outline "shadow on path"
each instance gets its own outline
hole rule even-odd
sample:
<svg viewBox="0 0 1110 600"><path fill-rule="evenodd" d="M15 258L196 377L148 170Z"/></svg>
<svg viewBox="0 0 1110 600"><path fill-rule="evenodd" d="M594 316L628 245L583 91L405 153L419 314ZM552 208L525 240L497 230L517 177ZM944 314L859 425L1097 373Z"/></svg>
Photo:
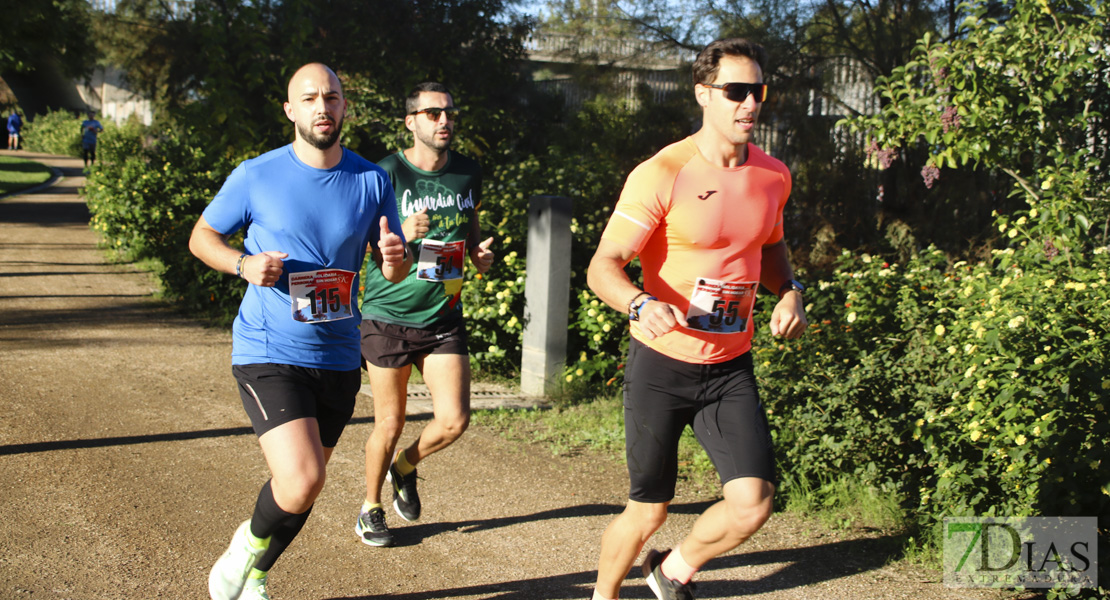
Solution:
<svg viewBox="0 0 1110 600"><path fill-rule="evenodd" d="M889 535L881 537L833 542L802 548L750 552L727 556L712 560L696 579L698 600L713 598L730 598L743 595L800 588L877 569L899 557L901 536ZM504 600L564 599L588 597L596 576L595 572L589 571L554 576L476 586L468 586L414 593L388 594L393 600L429 600L478 596L485 598ZM547 518L563 518L615 514L621 507L606 505L585 505L519 517L476 522L472 528L454 527L463 532L492 525L501 526ZM712 573L716 570L763 564L783 564L782 568L760 579L746 580L712 579ZM653 595L643 581L637 564L633 569L621 590L621 599L654 599ZM333 597L326 600L371 600L381 596L372 594L364 596ZM396 530L395 535L407 533L412 527ZM559 560L554 553L551 560Z"/></svg>
<svg viewBox="0 0 1110 600"><path fill-rule="evenodd" d="M180 432L127 436L49 441L0 445L0 456L54 451L59 450L70 450L132 445L160 442L169 442L246 435L254 433L252 427L236 427ZM373 422L373 417L356 417L349 421L348 426ZM407 415L406 421L425 421L432 417L427 414Z"/></svg>

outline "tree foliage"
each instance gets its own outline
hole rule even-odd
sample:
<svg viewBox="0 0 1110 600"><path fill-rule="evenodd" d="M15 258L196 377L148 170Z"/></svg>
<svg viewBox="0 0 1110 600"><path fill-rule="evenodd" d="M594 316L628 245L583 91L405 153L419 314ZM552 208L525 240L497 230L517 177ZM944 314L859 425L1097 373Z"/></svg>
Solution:
<svg viewBox="0 0 1110 600"><path fill-rule="evenodd" d="M293 70L306 62L319 61L398 100L415 83L428 80L443 80L467 105L474 117L473 138L491 147L497 138L515 134L512 126L494 117L498 108L517 103L519 88L515 62L523 56L523 38L527 31L527 20L500 18L507 4L501 0L414 0L410 1L302 0L197 0L185 14L158 0L121 0L114 12L101 15L96 28L110 60L123 67L132 85L155 100L160 122L188 123L201 138L216 146L260 149L288 141L292 135L279 106L286 96L285 85ZM350 145L366 149L371 156L386 147L358 132L347 132ZM394 117L401 117L400 102L394 103Z"/></svg>
<svg viewBox="0 0 1110 600"><path fill-rule="evenodd" d="M88 3L84 0L54 0L43 2L32 2L26 1L6 3L0 23L0 73L33 71L50 63L57 65L66 76L79 77L88 74L96 60L96 48L92 41Z"/></svg>
<svg viewBox="0 0 1110 600"><path fill-rule="evenodd" d="M1105 226L1097 238L1086 237L1093 223L1110 218L1109 197L1105 188L1108 120L1094 110L1097 102L1106 103L1110 61L1107 55L1108 10L1105 3L1068 0L1015 0L1005 18L988 18L984 1L968 3L960 37L944 43L926 35L918 46L913 60L881 82L880 92L889 101L880 114L851 120L849 125L870 135L875 153L917 152L925 157L920 174L928 186L956 167L977 166L1003 172L1015 183L1015 194L1036 209L1037 203L1056 197L1053 210L1039 209L1035 215L1064 227L1044 242L1058 248L1106 240Z"/></svg>

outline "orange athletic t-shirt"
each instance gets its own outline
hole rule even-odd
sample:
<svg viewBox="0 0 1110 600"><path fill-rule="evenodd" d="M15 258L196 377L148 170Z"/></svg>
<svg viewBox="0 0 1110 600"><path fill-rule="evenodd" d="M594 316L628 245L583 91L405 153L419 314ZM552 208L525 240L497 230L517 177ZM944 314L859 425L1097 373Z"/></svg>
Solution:
<svg viewBox="0 0 1110 600"><path fill-rule="evenodd" d="M709 163L700 153L691 137L668 146L634 169L630 174L602 237L634 251L640 257L645 291L683 311L694 328L679 327L651 341L646 338L635 321L631 323L631 336L657 351L674 359L696 364L714 364L729 360L749 351L754 327L750 319L760 276L762 249L783 239L782 214L792 186L789 171L783 163L749 143L747 161L741 166L726 168Z"/></svg>

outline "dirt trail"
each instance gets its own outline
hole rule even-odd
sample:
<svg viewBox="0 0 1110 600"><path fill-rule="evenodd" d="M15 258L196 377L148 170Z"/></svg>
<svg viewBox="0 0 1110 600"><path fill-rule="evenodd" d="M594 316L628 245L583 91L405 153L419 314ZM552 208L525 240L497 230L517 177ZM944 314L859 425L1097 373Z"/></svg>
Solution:
<svg viewBox="0 0 1110 600"><path fill-rule="evenodd" d="M78 192L83 184L79 160L19 153L59 169L63 177L46 189L0 200L0 397L5 408L0 418L0 600L206 598L206 575L237 524L246 518L267 471L230 377L230 335L184 318L151 299L152 279L133 264L107 264L88 225L88 212ZM395 515L388 516L400 546L388 549L365 547L354 538L354 519L363 494L362 444L372 428L371 403L362 396L354 418L334 454L326 487L305 530L274 569L269 588L275 600L398 598L404 600L589 598L601 532L626 497L621 465L581 457L555 458L535 445L510 443L475 426L452 448L421 465L425 515L419 524L403 526ZM944 589L935 573L887 563L895 541L878 534L829 532L795 517L777 516L741 550L715 560L698 577L699 599L754 598L936 599L997 598L993 593ZM660 548L675 543L706 504L706 499L678 496L670 520L653 542ZM624 588L624 599L652 598L637 569ZM427 419L427 404L416 402L411 421ZM494 403L512 400L490 391L482 397Z"/></svg>

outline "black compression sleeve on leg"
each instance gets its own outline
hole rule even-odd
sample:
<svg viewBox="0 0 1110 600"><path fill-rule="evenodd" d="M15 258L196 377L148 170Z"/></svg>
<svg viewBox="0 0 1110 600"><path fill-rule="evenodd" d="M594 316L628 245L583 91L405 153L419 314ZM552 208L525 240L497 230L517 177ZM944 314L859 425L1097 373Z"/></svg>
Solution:
<svg viewBox="0 0 1110 600"><path fill-rule="evenodd" d="M294 515L285 521L273 534L268 548L255 564L255 568L261 571L268 571L301 530L312 511L312 506L303 513Z"/></svg>
<svg viewBox="0 0 1110 600"><path fill-rule="evenodd" d="M285 521L297 515L285 511L277 505L272 492L271 483L269 479L262 488L258 496L251 521L250 529L252 534L259 538L267 538L274 534Z"/></svg>

